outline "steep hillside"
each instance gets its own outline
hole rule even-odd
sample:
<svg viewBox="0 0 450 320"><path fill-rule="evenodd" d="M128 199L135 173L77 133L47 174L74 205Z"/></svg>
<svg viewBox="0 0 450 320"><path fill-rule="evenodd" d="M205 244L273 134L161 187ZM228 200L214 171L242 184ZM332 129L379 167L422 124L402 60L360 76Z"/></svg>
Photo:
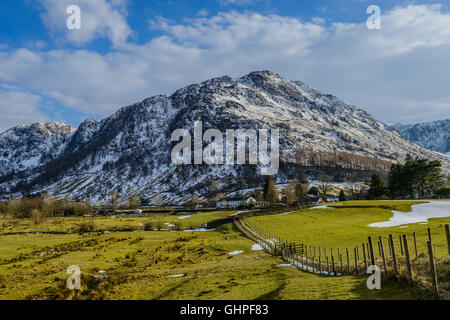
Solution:
<svg viewBox="0 0 450 320"><path fill-rule="evenodd" d="M401 160L408 154L442 160L447 171L449 167L449 159L441 154L426 150L408 141L392 130L387 129L366 112L346 103L331 95L323 94L303 83L288 81L269 71L255 72L238 79L227 77L216 78L180 89L170 96L156 96L122 109L100 122L86 120L75 133L68 129L52 146L43 148L40 156L50 160L44 162L42 166L26 167L27 171L1 178L0 190L2 194L46 191L61 197L69 195L73 198L85 198L93 200L105 200L112 189L118 192L124 200L129 194L139 193L146 197L169 202L182 202L196 195L201 197L211 193L258 185L262 180L259 166L243 165L236 166L176 165L171 162L170 153L175 143L171 143L171 134L175 129L186 128L192 133L194 121L203 121L203 130L215 128L224 132L228 129L279 129L282 161L277 181L286 181L294 173L289 163L300 162L305 165L312 162L310 154L306 160L305 150L327 151L339 158L338 152L389 161ZM3 172L9 172L25 161L18 156L15 162L6 162ZM13 147L3 153L13 152ZM359 158L355 158L352 162L360 162ZM37 148L37 157L41 149Z"/></svg>
<svg viewBox="0 0 450 320"><path fill-rule="evenodd" d="M24 171L44 164L57 157L65 147L72 137L75 129L66 124L57 122L50 123L37 123L30 125L18 126L0 134L0 177L10 173Z"/></svg>
<svg viewBox="0 0 450 320"><path fill-rule="evenodd" d="M408 125L396 124L392 124L391 127L401 134L405 138L427 149L446 154L450 156L450 118L445 120L435 121Z"/></svg>

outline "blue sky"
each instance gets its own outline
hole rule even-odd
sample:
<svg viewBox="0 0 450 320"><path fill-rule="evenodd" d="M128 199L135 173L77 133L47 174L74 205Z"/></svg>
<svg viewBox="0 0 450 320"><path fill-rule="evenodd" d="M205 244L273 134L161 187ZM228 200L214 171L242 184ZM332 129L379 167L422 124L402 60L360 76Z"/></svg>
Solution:
<svg viewBox="0 0 450 320"><path fill-rule="evenodd" d="M113 113L119 108L156 94L169 94L183 86L226 74L236 78L254 70L270 69L291 80L301 80L327 93L331 93L370 112L378 119L408 123L450 118L450 94L448 88L450 69L448 61L450 50L450 14L448 1L375 1L353 0L340 1L258 0L173 0L169 1L87 0L2 0L0 4L0 110L3 116L0 122L0 131L15 125L43 121L64 121L75 126L88 117L100 119ZM64 10L73 3L81 7L82 30L68 30L65 23L68 16ZM366 8L373 3L381 8L382 30L368 30Z"/></svg>

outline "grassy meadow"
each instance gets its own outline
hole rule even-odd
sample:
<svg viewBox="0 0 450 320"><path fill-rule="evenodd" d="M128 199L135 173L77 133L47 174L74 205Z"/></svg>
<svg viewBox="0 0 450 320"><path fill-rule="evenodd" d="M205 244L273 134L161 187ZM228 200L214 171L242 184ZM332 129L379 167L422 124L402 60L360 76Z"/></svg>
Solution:
<svg viewBox="0 0 450 320"><path fill-rule="evenodd" d="M368 290L366 286L367 276L345 276L335 277L321 276L297 270L285 264L281 258L262 251L252 250L253 242L243 236L233 224L227 224L213 231L199 232L174 231L172 227L176 222L186 229L229 216L236 211L169 214L153 214L146 216L95 217L91 218L73 217L45 218L37 223L31 219L0 218L0 299L173 299L177 300L190 299L206 300L211 299L397 299L419 299L424 296L415 289L383 275L381 290ZM351 248L366 241L369 234L374 237L416 232L420 241L426 241L427 227L431 227L434 243L445 243L443 225L450 222L450 218L429 219L429 225L412 224L405 228L371 228L366 225L387 220L392 216L391 209L407 212L416 201L356 201L331 204L336 209L302 209L290 214L260 216L247 219L262 229L276 233L284 238L311 245L337 249ZM79 266L82 273L82 291L71 291L66 288L67 268L73 265ZM439 264L438 274L442 277L448 277L448 267ZM148 224L164 226L162 231L149 231L144 228ZM87 223L94 227L89 232L80 233L80 226ZM437 248L436 253L439 258L445 256L445 249Z"/></svg>
<svg viewBox="0 0 450 320"><path fill-rule="evenodd" d="M0 257L0 299L181 299L364 299L416 299L421 297L412 288L403 288L399 282L385 279L381 290L371 291L366 288L366 277L324 277L302 272L283 265L281 258L259 251L252 251L253 242L242 236L231 223L214 231L204 232L146 232L142 231L109 233L65 234L11 235L1 236ZM82 292L66 290L67 266L78 265L82 273ZM242 251L241 255L229 255L235 251Z"/></svg>
<svg viewBox="0 0 450 320"><path fill-rule="evenodd" d="M392 210L407 212L411 210L411 205L425 203L424 201L350 201L333 204L326 204L333 209L303 209L287 215L280 215L252 217L247 220L262 229L279 235L286 239L288 239L311 246L344 250L345 248L352 249L356 246L367 242L370 235L375 241L381 235L385 240L391 233L397 246L399 235L407 234L410 239L415 231L417 239L419 251L425 251L428 234L427 228L431 228L434 244L446 245L446 238L444 230L445 224L450 224L450 217L429 219L427 224L417 223L400 226L381 228L367 226L372 223L388 221L393 215ZM435 252L436 256L448 256L448 250L443 247L435 246ZM387 248L387 241L384 246Z"/></svg>
<svg viewBox="0 0 450 320"><path fill-rule="evenodd" d="M32 219L16 219L8 217L0 217L0 234L40 232L44 233L48 232L55 233L77 233L83 223L89 223L93 225L95 231L99 232L118 231L143 231L146 223L151 223L156 230L157 225L160 225L162 229L169 229L173 228L175 223L178 223L182 229L196 227L212 221L228 217L237 211L215 211L211 212L172 214L160 214L154 213L147 216L135 216L131 215L127 216L95 217L90 218L72 217L59 217L42 219L37 225Z"/></svg>

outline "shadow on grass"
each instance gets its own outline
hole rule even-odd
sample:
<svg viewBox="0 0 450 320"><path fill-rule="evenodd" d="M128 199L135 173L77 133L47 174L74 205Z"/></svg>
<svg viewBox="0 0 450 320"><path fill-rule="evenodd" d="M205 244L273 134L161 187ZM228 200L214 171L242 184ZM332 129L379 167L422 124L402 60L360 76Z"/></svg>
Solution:
<svg viewBox="0 0 450 320"><path fill-rule="evenodd" d="M256 298L255 300L279 300L281 291L285 288L285 282L278 287L278 288Z"/></svg>
<svg viewBox="0 0 450 320"><path fill-rule="evenodd" d="M356 295L358 300L421 300L425 299L418 289L408 284L407 282L390 275L386 276L387 275L382 274L381 283L381 289L376 289L370 290L367 286L367 280L370 275L369 274L366 276L359 276L360 280L354 288L349 291Z"/></svg>

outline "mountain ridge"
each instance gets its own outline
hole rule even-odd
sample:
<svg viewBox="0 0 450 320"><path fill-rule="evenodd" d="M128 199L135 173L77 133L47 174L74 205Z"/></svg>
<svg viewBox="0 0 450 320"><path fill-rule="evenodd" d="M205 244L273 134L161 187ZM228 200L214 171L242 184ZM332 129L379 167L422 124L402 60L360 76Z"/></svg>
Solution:
<svg viewBox="0 0 450 320"><path fill-rule="evenodd" d="M397 123L387 124L394 129L407 139L427 149L449 155L450 157L450 119L446 119L442 120L438 120L413 124L408 124L406 125Z"/></svg>
<svg viewBox="0 0 450 320"><path fill-rule="evenodd" d="M245 129L278 128L280 132L281 157L283 164L276 179L282 181L293 177L289 164L312 164L312 155L304 156L306 150L315 150L332 153L342 152L390 162L401 160L408 154L415 156L425 156L442 161L446 171L449 167L449 159L440 154L428 151L406 140L394 131L388 130L365 111L342 101L333 95L323 94L300 81L289 81L270 71L258 71L236 79L226 76L215 78L181 88L169 96L157 95L121 109L100 121L86 120L76 130L60 135L60 140L46 140L41 143L46 146L53 144L54 154L43 153L44 161L39 161L38 165L12 167L0 177L0 195L19 195L24 192L48 192L58 197L71 197L96 201L108 199L111 189L117 192L124 198L131 193L138 193L152 199L161 198L166 202L180 203L194 196L204 197L209 194L231 188L260 184L262 178L257 175L259 166L175 166L170 159L170 152L173 145L170 141L171 132L181 127L192 131L194 121L202 121L204 129L215 128L223 132L227 129ZM0 154L11 152L11 148L0 135ZM212 190L211 181L216 181ZM4 163L14 165L15 161Z"/></svg>

